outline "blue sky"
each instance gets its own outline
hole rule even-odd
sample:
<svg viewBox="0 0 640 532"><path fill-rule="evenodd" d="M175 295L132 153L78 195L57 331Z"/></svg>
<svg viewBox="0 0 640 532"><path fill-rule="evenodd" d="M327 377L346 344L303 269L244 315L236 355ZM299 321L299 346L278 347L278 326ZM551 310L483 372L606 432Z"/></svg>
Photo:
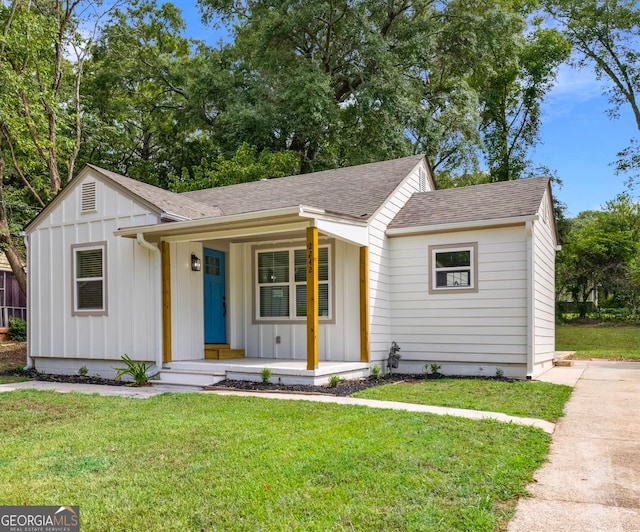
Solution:
<svg viewBox="0 0 640 532"><path fill-rule="evenodd" d="M548 96L543 106L541 142L530 154L536 165L544 165L555 171L562 182L562 187L554 186L554 196L567 205L567 216L572 217L584 210L597 209L626 189L625 185L626 177L617 175L611 165L616 159L616 154L629 145L630 139L638 134L631 112L622 108L621 118L616 120L610 119L605 112L608 107L607 97L602 96L603 83L596 81L593 72L589 70L578 71L564 66L560 70L556 86ZM177 1L187 25L186 34L192 38L203 40L214 46L222 34L202 25L195 0Z"/></svg>

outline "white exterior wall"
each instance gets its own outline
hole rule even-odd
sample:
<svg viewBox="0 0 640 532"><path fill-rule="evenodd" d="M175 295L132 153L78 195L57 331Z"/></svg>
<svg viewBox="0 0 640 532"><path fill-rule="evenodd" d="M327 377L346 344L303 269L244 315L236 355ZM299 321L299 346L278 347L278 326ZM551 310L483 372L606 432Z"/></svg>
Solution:
<svg viewBox="0 0 640 532"><path fill-rule="evenodd" d="M227 314L229 318L229 342L232 348L244 348L247 357L276 358L306 360L306 322L270 324L254 324L254 299L255 281L253 267L253 247L255 243L230 244L228 256L228 301ZM334 239L331 275L333 280L334 310L335 323L324 323L320 319L319 332L319 361L359 361L359 247ZM283 242L283 247L304 247L305 240ZM276 337L280 337L280 343L276 343ZM321 239L320 244L327 241Z"/></svg>
<svg viewBox="0 0 640 532"><path fill-rule="evenodd" d="M378 362L386 359L393 339L391 332L391 297L395 287L390 276L390 241L386 234L387 227L415 191L420 192L419 171L421 167L428 173L425 163L421 162L413 170L369 223L369 347L370 351L369 358L370 362ZM430 185L427 179L426 190L430 190Z"/></svg>
<svg viewBox="0 0 640 532"><path fill-rule="evenodd" d="M204 320L203 271L195 272L191 270L191 253L195 254L204 262L202 244L198 242L170 243L171 303L172 361L200 359L204 357Z"/></svg>
<svg viewBox="0 0 640 532"><path fill-rule="evenodd" d="M390 281L393 288L391 292L391 340L396 341L401 348L400 372L421 373L425 363L441 364L443 373L495 376L497 367L507 376L525 378L527 363L527 296L526 233L523 225L510 227L428 235L400 236L391 239ZM429 294L428 247L432 245L445 245L478 242L478 293L453 293Z"/></svg>
<svg viewBox="0 0 640 532"><path fill-rule="evenodd" d="M552 367L555 353L555 244L554 228L552 224L553 208L548 191L544 197L538 214L540 219L533 224L533 310L534 314L532 322L534 326L533 339L533 377Z"/></svg>
<svg viewBox="0 0 640 532"><path fill-rule="evenodd" d="M94 179L89 171L67 190L62 201L40 220L29 236L29 303L30 309L29 340L30 356L35 357L37 370L75 373L84 361L96 361L95 367L105 367L101 374L108 377L111 364L97 361L119 360L124 353L136 360L155 361L159 349L160 333L154 308L161 304L154 255L134 240L114 236L113 232L121 227L157 223L158 217L125 195L98 179ZM108 314L104 316L72 316L72 245L106 241ZM80 214L80 200L81 182L96 181L96 213ZM54 359L66 358L64 364Z"/></svg>

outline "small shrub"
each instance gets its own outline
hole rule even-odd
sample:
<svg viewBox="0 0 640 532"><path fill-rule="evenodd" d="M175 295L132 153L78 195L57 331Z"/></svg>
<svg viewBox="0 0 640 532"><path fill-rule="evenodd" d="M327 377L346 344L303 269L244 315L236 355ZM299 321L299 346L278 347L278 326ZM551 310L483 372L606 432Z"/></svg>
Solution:
<svg viewBox="0 0 640 532"><path fill-rule="evenodd" d="M26 341L27 337L27 322L21 318L15 317L9 317L9 338L13 341Z"/></svg>
<svg viewBox="0 0 640 532"><path fill-rule="evenodd" d="M424 369L425 367L425 372L428 374L437 374L441 368L441 365L440 365L436 363L432 363L430 364L425 364Z"/></svg>
<svg viewBox="0 0 640 532"><path fill-rule="evenodd" d="M86 366L87 365L84 365L80 367L78 371L78 374L83 377L87 375L88 374L88 370Z"/></svg>
<svg viewBox="0 0 640 532"><path fill-rule="evenodd" d="M497 368L496 371L496 378L498 379L502 379L504 376L504 372L501 368Z"/></svg>
<svg viewBox="0 0 640 532"><path fill-rule="evenodd" d="M269 383L270 380L272 376L272 372L271 369L265 367L265 368L262 369L261 374L261 378L263 383Z"/></svg>
<svg viewBox="0 0 640 532"><path fill-rule="evenodd" d="M132 378L135 385L140 386L148 384L150 378L147 372L151 366L142 361L138 362L134 361L126 354L121 357L125 364L125 368L112 368L117 371L116 376L116 380L120 380L123 375L128 375Z"/></svg>
<svg viewBox="0 0 640 532"><path fill-rule="evenodd" d="M339 376L337 375L332 375L329 380L329 384L331 388L336 388L339 384L341 380Z"/></svg>
<svg viewBox="0 0 640 532"><path fill-rule="evenodd" d="M379 380L381 376L381 369L379 365L375 365L370 368L370 376L375 380Z"/></svg>

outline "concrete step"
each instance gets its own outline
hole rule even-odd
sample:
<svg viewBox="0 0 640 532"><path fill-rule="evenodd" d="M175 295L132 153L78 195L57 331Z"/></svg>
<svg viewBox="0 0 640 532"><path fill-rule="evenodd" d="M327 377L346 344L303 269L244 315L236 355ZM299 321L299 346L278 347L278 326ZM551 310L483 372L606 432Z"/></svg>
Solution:
<svg viewBox="0 0 640 532"><path fill-rule="evenodd" d="M574 365L574 361L569 358L573 355L574 351L566 351L564 352L556 352L556 355L553 360L553 365L559 367L571 367Z"/></svg>
<svg viewBox="0 0 640 532"><path fill-rule="evenodd" d="M571 367L575 364L573 360L563 359L557 359L555 360L554 361L554 366L559 367Z"/></svg>
<svg viewBox="0 0 640 532"><path fill-rule="evenodd" d="M158 376L159 378L156 382L176 385L205 386L211 385L223 380L227 377L224 372L207 372L183 370L163 369Z"/></svg>

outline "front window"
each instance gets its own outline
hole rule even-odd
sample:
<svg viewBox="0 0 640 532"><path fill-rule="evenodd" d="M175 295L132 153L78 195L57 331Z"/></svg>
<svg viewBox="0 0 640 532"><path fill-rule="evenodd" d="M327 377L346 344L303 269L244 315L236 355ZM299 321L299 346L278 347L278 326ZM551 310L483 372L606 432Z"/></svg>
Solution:
<svg viewBox="0 0 640 532"><path fill-rule="evenodd" d="M73 273L74 277L73 290L73 315L103 315L107 313L106 296L106 243L73 246Z"/></svg>
<svg viewBox="0 0 640 532"><path fill-rule="evenodd" d="M307 314L306 259L306 248L301 248L263 251L257 251L257 292L256 319L261 320L289 320L305 318ZM320 319L330 319L330 282L329 261L330 251L329 246L320 246L318 250L318 267L319 315Z"/></svg>
<svg viewBox="0 0 640 532"><path fill-rule="evenodd" d="M477 291L477 269L476 264L477 244L463 244L452 246L433 246L429 247L431 267L431 276L430 289L431 293L443 291Z"/></svg>

